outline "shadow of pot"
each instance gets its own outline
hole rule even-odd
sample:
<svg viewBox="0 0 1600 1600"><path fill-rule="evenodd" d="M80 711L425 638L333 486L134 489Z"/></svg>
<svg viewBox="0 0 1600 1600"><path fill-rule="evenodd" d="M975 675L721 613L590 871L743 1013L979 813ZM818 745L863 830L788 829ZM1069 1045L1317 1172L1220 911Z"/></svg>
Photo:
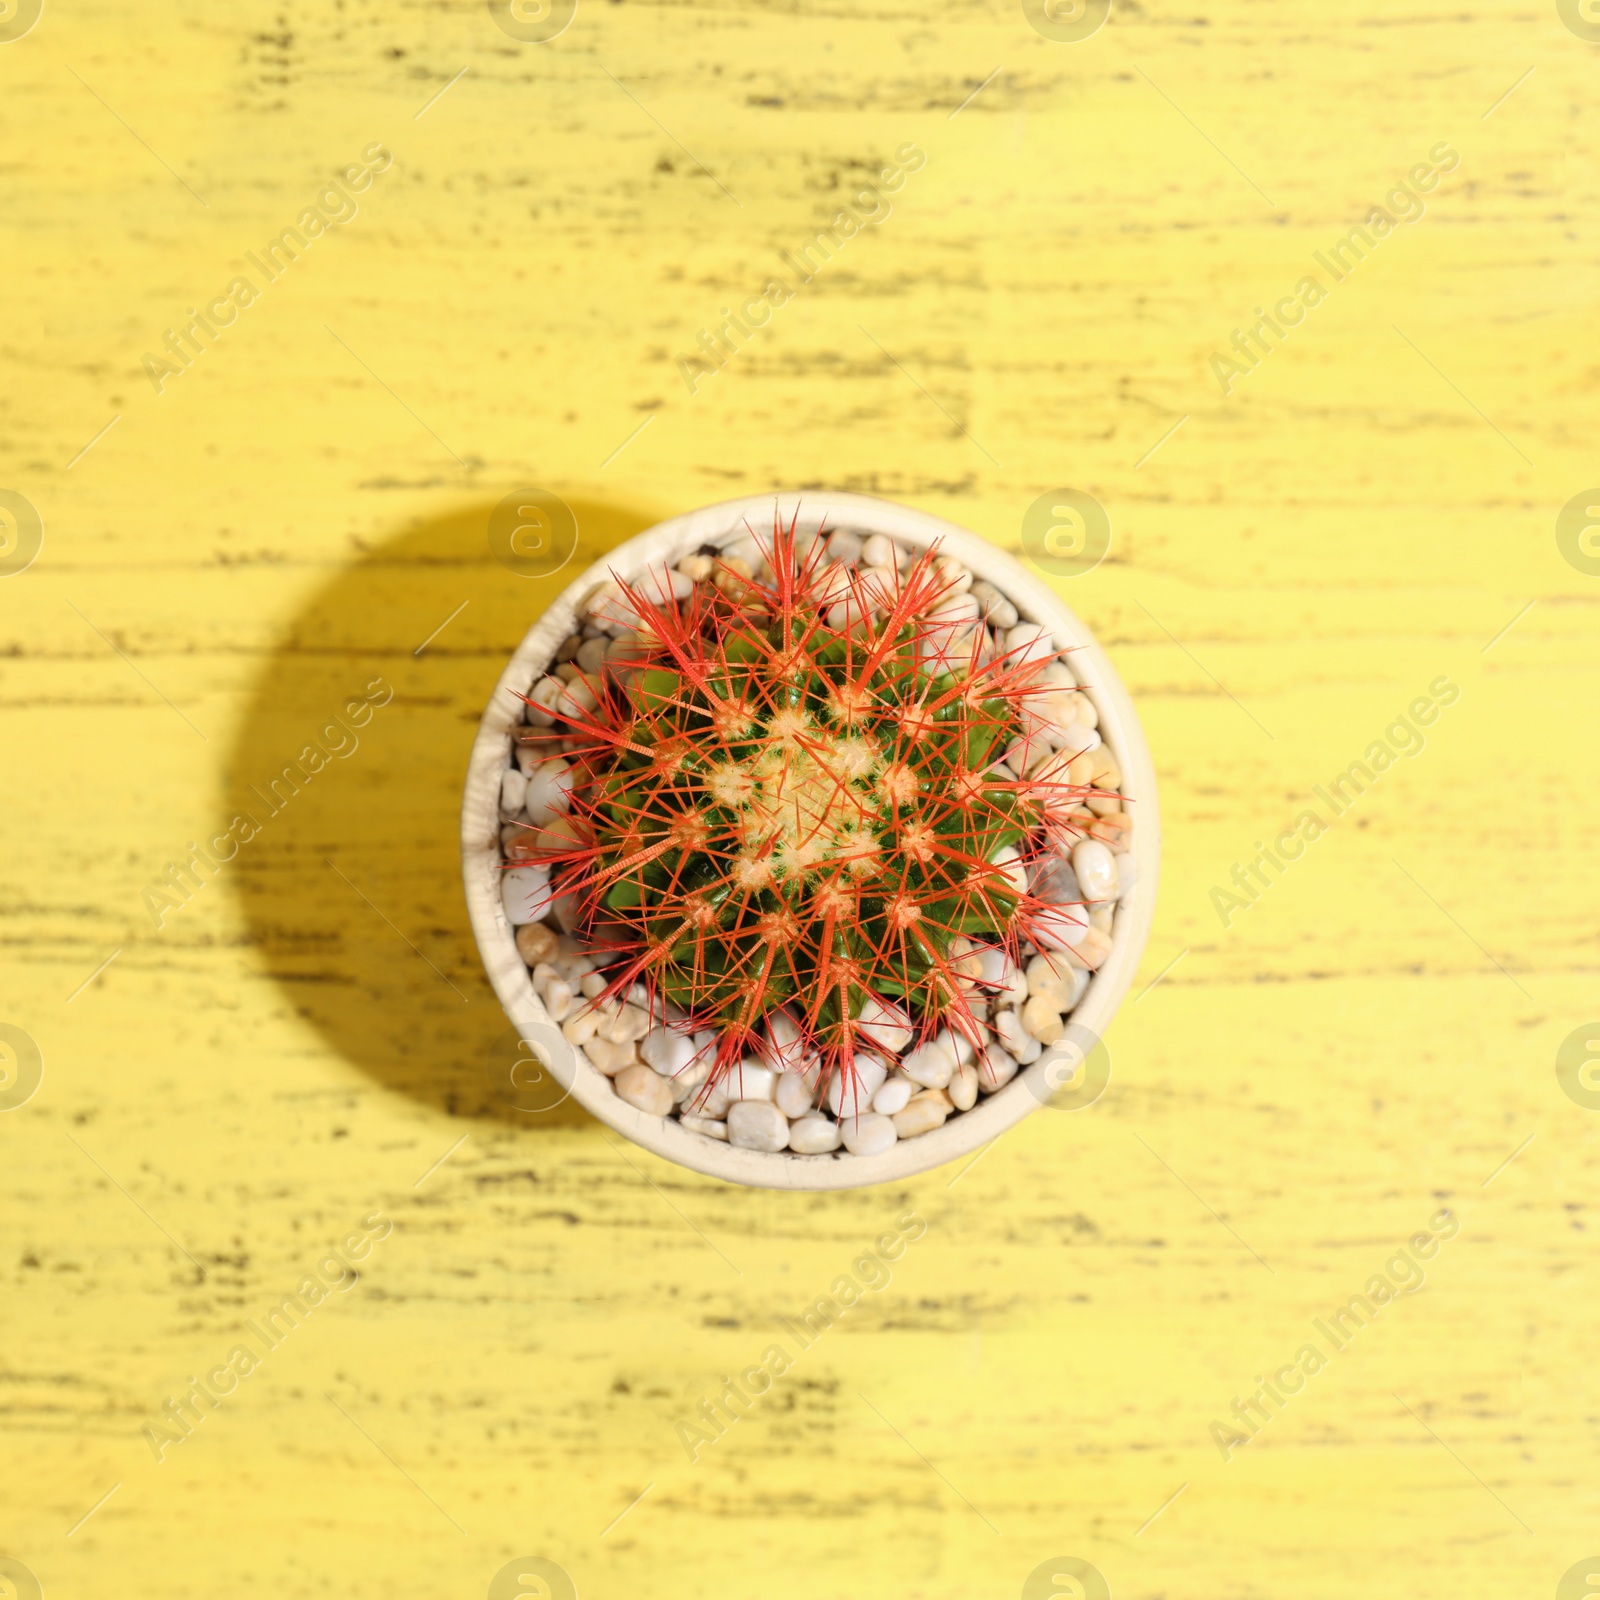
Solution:
<svg viewBox="0 0 1600 1600"><path fill-rule="evenodd" d="M596 1126L574 1100L549 1108L519 1068L516 1036L485 978L464 905L458 840L461 785L479 719L508 657L546 606L585 567L659 518L584 496L569 499L576 525L541 557L536 533L508 558L505 526L506 498L419 523L362 555L315 591L290 624L263 671L224 773L225 822L243 842L228 871L254 944L289 1004L340 1053L386 1088L458 1117L493 1117L524 1127Z"/></svg>

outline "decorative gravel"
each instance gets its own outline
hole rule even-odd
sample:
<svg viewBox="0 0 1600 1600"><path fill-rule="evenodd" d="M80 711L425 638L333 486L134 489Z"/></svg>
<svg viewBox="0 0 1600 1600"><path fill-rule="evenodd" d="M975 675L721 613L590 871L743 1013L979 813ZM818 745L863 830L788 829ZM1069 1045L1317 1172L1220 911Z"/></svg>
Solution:
<svg viewBox="0 0 1600 1600"><path fill-rule="evenodd" d="M714 1085L707 1084L719 1042L715 1032L686 1033L686 1014L636 984L623 996L601 1001L604 968L622 956L587 945L574 923L571 897L553 896L549 868L520 860L517 847L539 833L547 842L569 827L573 773L551 750L558 707L584 704L590 676L627 677L639 643L615 584L603 584L580 606L581 626L558 649L547 672L529 686L525 719L540 743L514 742L501 790L502 898L535 990L579 1058L608 1079L617 1095L646 1114L677 1118L684 1130L753 1150L817 1157L877 1154L936 1129L1007 1086L1050 1045L1061 1039L1109 951L1119 904L1133 889L1132 820L1120 797L1121 773L1099 734L1097 709L1046 627L1022 619L1014 602L952 558L939 557L940 569L960 603L951 656L971 660L971 629L980 629L979 658L1012 651L1038 661L1037 677L1049 690L1028 701L1033 725L993 768L1013 780L1053 761L1071 784L1093 788L1069 819L1080 834L1069 853L1012 850L998 854L1040 899L1067 908L1060 948L1044 951L1025 941L1016 965L998 948L963 939L953 947L976 1014L993 1035L982 1049L948 1029L919 1044L915 1019L895 1000L881 1000L866 1020L880 1059L858 1055L855 1083L822 1082L821 1062L805 1057L794 1018L782 1009L765 1018L760 1048ZM772 581L760 543L742 530L718 547L710 545L645 575L638 586L686 600L698 584L727 583L730 572ZM801 533L802 548L822 538L828 560L877 573L887 594L922 552L877 533L864 537L844 527L819 536Z"/></svg>

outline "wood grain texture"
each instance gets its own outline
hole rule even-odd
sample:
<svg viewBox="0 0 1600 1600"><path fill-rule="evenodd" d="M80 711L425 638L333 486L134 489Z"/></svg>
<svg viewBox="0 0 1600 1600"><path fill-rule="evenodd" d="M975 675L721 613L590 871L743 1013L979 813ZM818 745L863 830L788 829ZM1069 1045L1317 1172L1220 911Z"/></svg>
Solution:
<svg viewBox="0 0 1600 1600"><path fill-rule="evenodd" d="M6 277L0 480L42 513L43 553L0 587L0 723L7 759L0 1019L38 1041L43 1085L0 1121L0 1409L8 1431L0 1547L56 1596L481 1594L514 1557L543 1554L592 1596L1013 1596L1054 1556L1092 1561L1118 1596L1547 1596L1594 1547L1593 1209L1600 1123L1557 1087L1556 1048L1600 1009L1595 911L1600 585L1557 553L1557 512L1595 480L1596 54L1547 3L1488 9L1125 4L1086 42L1050 44L1012 4L596 4L550 45L518 44L477 3L47 4L32 32L0 47ZM457 883L456 796L474 724L505 655L561 580L518 580L488 556L488 510L522 483L556 489L577 509L584 561L666 513L768 486L857 489L924 505L1015 551L1035 498L1074 485L1111 513L1110 559L1059 589L1098 632L1135 697L1162 776L1167 845L1162 904L1141 983L1178 964L1116 1023L1112 1091L1088 1113L1031 1117L963 1176L940 1171L891 1192L790 1196L732 1190L645 1158L578 1114L519 1120L491 1099L486 1057L505 1024L478 970ZM1444 1205L1462 1221L1427 1273L1226 1463L1208 1430ZM1460 166L1229 395L1207 362L1443 140ZM1460 699L1271 889L1224 927L1209 896L1443 674ZM380 676L396 694L229 866L156 928L141 893ZM927 1230L736 1426L690 1461L675 1428L912 1209ZM155 391L143 361L376 140L395 160L190 368ZM140 1431L376 1210L394 1229L191 1436L156 1459ZM691 392L679 363L910 140L928 160L745 348Z"/></svg>

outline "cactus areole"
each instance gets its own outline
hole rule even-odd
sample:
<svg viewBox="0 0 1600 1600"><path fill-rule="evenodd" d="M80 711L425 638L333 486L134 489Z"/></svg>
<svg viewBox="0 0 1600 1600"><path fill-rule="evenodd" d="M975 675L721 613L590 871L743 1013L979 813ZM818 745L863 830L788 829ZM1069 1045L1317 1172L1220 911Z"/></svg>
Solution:
<svg viewBox="0 0 1600 1600"><path fill-rule="evenodd" d="M638 985L676 1009L682 1031L715 1030L719 1040L705 1092L751 1057L781 1069L815 1068L818 1096L837 1074L850 1092L859 1055L892 1061L907 1039L952 1029L980 1048L989 1041L985 949L1064 948L1050 925L1079 914L1029 892L1029 865L1067 852L1083 833L1081 804L1095 790L1068 780L1069 753L1037 743L1041 722L1028 705L1051 688L1039 674L1050 653L994 653L931 550L902 572L834 567L791 523L762 541L769 582L724 564L683 598L618 579L611 607L635 636L627 660L579 678L521 736L571 767L571 811L512 846L512 861L548 865L565 920L595 949L618 953L605 969L609 997Z"/></svg>

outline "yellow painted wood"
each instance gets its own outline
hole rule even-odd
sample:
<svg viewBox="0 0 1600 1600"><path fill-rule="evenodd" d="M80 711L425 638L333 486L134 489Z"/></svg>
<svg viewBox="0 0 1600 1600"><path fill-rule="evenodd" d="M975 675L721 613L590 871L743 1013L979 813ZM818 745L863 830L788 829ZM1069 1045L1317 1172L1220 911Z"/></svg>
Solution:
<svg viewBox="0 0 1600 1600"><path fill-rule="evenodd" d="M0 587L0 728L6 752L2 1015L42 1050L43 1084L0 1120L0 1400L7 1436L0 1547L51 1595L482 1595L515 1557L545 1556L591 1596L1017 1596L1042 1562L1079 1556L1124 1596L1548 1596L1593 1549L1596 1118L1557 1087L1557 1046L1596 1013L1597 584L1559 556L1556 514L1595 480L1596 54L1556 8L1125 4L1083 43L1049 43L1015 6L580 5L553 44L517 44L481 5L47 3L33 31L0 47L5 280L0 480L43 514L43 553ZM883 1192L788 1197L723 1188L622 1147L587 1118L497 1112L485 1064L505 1024L479 972L456 881L456 794L474 724L504 656L561 580L518 580L488 558L487 512L519 484L555 488L577 508L585 560L662 514L774 485L868 490L928 507L1016 550L1025 508L1052 487L1093 493L1115 527L1110 560L1058 586L1103 638L1138 701L1165 786L1167 870L1141 998L1115 1024L1113 1088L1090 1112L1035 1115L977 1163ZM1461 1220L1418 1292L1391 1305L1228 1462L1209 1429L1444 1206ZM1207 363L1444 140L1460 165L1228 396ZM1225 929L1209 897L1443 675L1460 697L1328 833ZM927 1230L760 1402L691 1462L676 1425L765 1349L909 1210ZM395 694L225 869L156 927L142 894L379 678ZM374 143L394 161L163 393L143 362ZM680 364L909 141L927 160L725 367L690 390ZM142 1431L356 1230L360 1281L311 1309L226 1402L157 1460Z"/></svg>

